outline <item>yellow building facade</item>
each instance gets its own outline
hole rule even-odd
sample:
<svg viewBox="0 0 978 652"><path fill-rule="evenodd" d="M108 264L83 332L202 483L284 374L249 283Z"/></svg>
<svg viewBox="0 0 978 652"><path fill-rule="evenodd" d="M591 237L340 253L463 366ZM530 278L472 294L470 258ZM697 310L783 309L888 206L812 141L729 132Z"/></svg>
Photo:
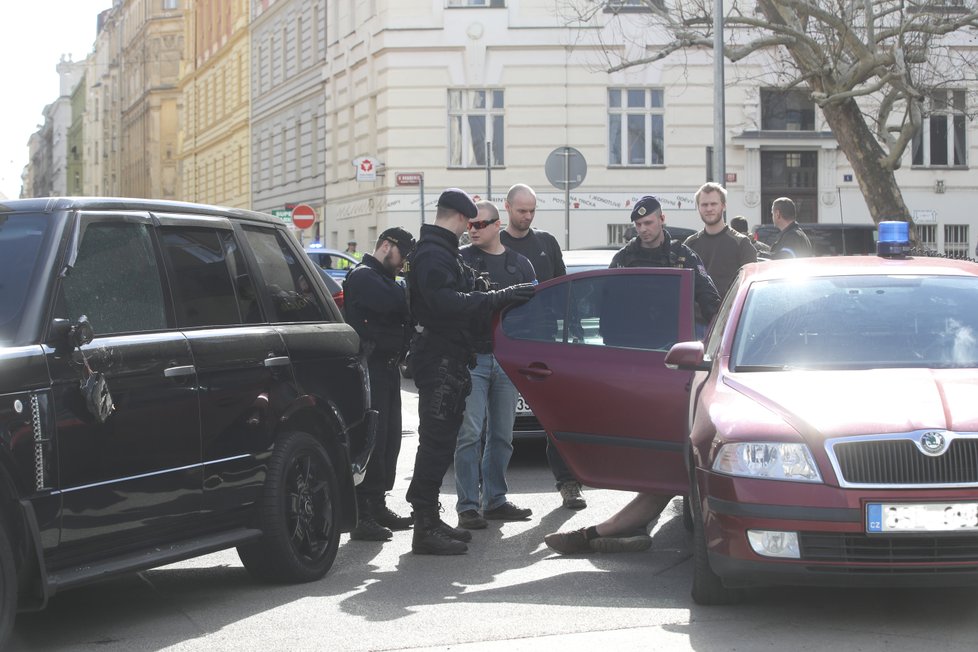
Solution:
<svg viewBox="0 0 978 652"><path fill-rule="evenodd" d="M248 34L249 16L249 0L197 0L184 13L184 52L178 88L183 99L179 145L183 200L243 208L251 207L250 160L250 51Z"/></svg>

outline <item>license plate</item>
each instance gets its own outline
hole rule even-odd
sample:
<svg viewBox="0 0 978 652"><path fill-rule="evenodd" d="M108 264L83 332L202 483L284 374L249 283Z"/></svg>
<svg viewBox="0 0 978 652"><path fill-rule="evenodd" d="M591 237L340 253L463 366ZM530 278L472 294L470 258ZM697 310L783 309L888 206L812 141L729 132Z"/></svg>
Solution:
<svg viewBox="0 0 978 652"><path fill-rule="evenodd" d="M523 397L520 394L517 398L515 413L518 416L524 416L531 415L532 411L530 407Z"/></svg>
<svg viewBox="0 0 978 652"><path fill-rule="evenodd" d="M931 532L978 531L978 502L965 502L962 503L867 503L866 518L867 533Z"/></svg>

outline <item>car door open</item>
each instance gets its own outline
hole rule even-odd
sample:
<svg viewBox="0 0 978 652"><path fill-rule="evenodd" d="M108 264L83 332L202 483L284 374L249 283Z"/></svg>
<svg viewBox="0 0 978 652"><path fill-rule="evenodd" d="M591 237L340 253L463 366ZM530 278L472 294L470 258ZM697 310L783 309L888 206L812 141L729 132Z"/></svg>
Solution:
<svg viewBox="0 0 978 652"><path fill-rule="evenodd" d="M689 373L666 369L663 358L673 343L694 339L693 276L690 270L667 268L636 268L593 271L555 279L539 286L533 301L505 312L494 331L494 354L538 418L576 477L588 486L614 489L686 493L687 480L683 455L686 434Z"/></svg>

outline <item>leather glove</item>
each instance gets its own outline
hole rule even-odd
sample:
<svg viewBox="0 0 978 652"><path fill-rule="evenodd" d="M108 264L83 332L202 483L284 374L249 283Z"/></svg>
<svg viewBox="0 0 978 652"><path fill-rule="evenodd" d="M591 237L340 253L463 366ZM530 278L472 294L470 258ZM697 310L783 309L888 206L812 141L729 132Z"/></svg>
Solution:
<svg viewBox="0 0 978 652"><path fill-rule="evenodd" d="M535 293L534 285L529 283L513 285L503 289L488 292L490 309L493 311L499 310L509 305L519 305L527 302L532 299Z"/></svg>

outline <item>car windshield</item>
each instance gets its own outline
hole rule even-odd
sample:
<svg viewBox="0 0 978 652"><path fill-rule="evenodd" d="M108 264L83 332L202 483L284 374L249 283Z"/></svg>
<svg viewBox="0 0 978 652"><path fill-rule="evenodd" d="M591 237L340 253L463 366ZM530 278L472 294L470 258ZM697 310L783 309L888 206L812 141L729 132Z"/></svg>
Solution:
<svg viewBox="0 0 978 652"><path fill-rule="evenodd" d="M32 286L31 281L46 234L50 227L49 217L37 214L18 214L6 215L0 214L0 346L7 345L13 341L20 323L26 298Z"/></svg>
<svg viewBox="0 0 978 652"><path fill-rule="evenodd" d="M978 367L978 278L951 276L861 276L817 277L758 282L751 285L736 331L731 366L735 371L772 371L795 369L837 369Z"/></svg>

